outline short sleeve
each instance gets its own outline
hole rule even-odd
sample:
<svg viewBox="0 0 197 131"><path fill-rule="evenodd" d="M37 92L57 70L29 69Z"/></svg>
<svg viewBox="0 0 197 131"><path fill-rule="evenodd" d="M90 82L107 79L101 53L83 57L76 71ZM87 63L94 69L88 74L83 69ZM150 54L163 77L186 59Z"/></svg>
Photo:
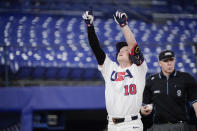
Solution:
<svg viewBox="0 0 197 131"><path fill-rule="evenodd" d="M185 77L186 83L185 83L187 88L188 94L188 99L192 104L196 102L197 102L197 83L194 77L193 77L189 74L188 73Z"/></svg>
<svg viewBox="0 0 197 131"><path fill-rule="evenodd" d="M103 65L98 65L98 69L101 73L105 80L106 80L106 79L110 74L108 73L111 73L114 67L118 65L114 62L106 55L106 58Z"/></svg>

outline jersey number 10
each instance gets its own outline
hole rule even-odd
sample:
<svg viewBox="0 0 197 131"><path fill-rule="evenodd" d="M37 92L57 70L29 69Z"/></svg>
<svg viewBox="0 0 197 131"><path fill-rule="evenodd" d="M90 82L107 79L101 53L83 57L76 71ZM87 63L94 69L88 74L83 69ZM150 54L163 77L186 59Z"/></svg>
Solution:
<svg viewBox="0 0 197 131"><path fill-rule="evenodd" d="M127 85L124 86L125 92L125 96L130 95L135 95L137 91L136 89L136 85L134 84L130 84L129 86Z"/></svg>

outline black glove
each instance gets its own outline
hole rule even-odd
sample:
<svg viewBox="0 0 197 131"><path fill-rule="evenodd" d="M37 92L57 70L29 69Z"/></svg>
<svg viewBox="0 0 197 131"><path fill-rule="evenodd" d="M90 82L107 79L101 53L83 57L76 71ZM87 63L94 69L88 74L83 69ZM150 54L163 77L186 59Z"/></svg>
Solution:
<svg viewBox="0 0 197 131"><path fill-rule="evenodd" d="M125 27L123 26L128 25L128 18L126 14L126 13L118 11L117 10L114 16L114 19L117 24L119 24L121 27Z"/></svg>
<svg viewBox="0 0 197 131"><path fill-rule="evenodd" d="M82 18L83 18L85 22L88 27L92 26L93 24L94 17L92 11L85 11L87 12L83 13Z"/></svg>

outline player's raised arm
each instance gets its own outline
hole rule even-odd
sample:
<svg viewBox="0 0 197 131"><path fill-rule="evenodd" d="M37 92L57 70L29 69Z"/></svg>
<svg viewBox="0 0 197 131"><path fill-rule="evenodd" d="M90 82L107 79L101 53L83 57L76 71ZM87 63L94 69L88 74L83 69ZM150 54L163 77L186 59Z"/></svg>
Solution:
<svg viewBox="0 0 197 131"><path fill-rule="evenodd" d="M92 49L92 50L96 57L97 61L99 65L103 65L104 61L105 61L106 55L105 53L100 46L99 41L95 32L94 25L93 26L94 17L92 11L86 11L82 16L82 17L84 20L87 26L88 38L90 46Z"/></svg>
<svg viewBox="0 0 197 131"><path fill-rule="evenodd" d="M131 49L136 45L136 41L135 38L128 25L128 15L127 17L126 13L118 11L116 11L116 13L114 15L114 20L115 20L117 24L119 24L123 33L127 43L130 49Z"/></svg>
<svg viewBox="0 0 197 131"><path fill-rule="evenodd" d="M128 46L130 50L130 53L133 64L134 63L138 66L139 66L144 62L144 58L142 53L135 39L134 35L131 31L128 25L128 17L125 12L116 11L115 16L114 14L114 19L117 24L119 24L123 33Z"/></svg>

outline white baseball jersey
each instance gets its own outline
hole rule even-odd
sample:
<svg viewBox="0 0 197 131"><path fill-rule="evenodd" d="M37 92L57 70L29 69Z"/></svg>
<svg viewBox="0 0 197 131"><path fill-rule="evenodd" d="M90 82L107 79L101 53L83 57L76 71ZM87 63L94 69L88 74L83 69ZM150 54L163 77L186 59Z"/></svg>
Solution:
<svg viewBox="0 0 197 131"><path fill-rule="evenodd" d="M105 81L105 95L106 105L107 111L109 116L123 118L127 116L133 116L138 115L142 104L142 98L145 85L146 74L147 70L147 66L145 60L141 65L137 66L136 64L132 64L130 67L122 69L119 65L114 62L106 55L106 58L103 65L102 66L98 66L99 71L100 70Z"/></svg>

